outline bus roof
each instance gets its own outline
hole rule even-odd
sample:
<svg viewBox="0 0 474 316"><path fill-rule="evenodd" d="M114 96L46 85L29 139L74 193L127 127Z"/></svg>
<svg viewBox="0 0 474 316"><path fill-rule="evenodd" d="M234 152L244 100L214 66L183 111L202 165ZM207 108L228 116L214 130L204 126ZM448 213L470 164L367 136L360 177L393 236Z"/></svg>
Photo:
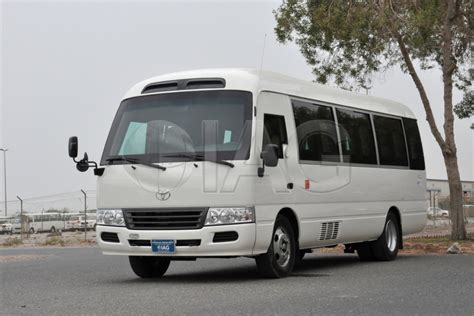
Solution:
<svg viewBox="0 0 474 316"><path fill-rule="evenodd" d="M234 90L243 90L252 92L255 96L262 91L268 91L339 105L404 117L415 118L413 112L406 106L398 102L381 98L366 95L294 78L284 75L272 72L253 69L221 68L223 69L207 69L179 72L162 75L147 79L138 83L127 92L124 99L143 95L142 94L143 89L148 85L155 83L177 80L192 79L221 78L225 80L225 89ZM163 93L172 93L183 90L175 90Z"/></svg>

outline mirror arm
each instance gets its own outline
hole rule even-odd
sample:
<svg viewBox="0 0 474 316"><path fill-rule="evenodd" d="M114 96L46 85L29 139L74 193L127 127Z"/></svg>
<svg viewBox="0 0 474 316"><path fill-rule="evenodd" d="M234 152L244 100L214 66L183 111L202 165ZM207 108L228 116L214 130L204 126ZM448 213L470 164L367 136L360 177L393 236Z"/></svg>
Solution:
<svg viewBox="0 0 474 316"><path fill-rule="evenodd" d="M99 168L98 164L94 161L89 161L87 158L87 160L84 158L78 161L76 158L73 158L73 160L76 164L83 163L87 163L89 167L94 167L94 175L98 176L102 176L104 172L105 168Z"/></svg>
<svg viewBox="0 0 474 316"><path fill-rule="evenodd" d="M265 163L263 159L262 154L260 154L260 158L262 159L262 167L258 167L257 173L258 177L262 177L264 176L265 168Z"/></svg>
<svg viewBox="0 0 474 316"><path fill-rule="evenodd" d="M264 176L265 168L265 164L263 163L262 167L259 167L257 171L258 173L258 177L262 177Z"/></svg>

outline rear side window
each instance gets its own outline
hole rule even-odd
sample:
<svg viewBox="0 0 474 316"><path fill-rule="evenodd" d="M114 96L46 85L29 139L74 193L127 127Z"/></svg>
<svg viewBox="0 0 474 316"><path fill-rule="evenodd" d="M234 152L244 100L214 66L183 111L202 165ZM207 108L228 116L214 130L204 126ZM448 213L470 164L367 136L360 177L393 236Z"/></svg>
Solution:
<svg viewBox="0 0 474 316"><path fill-rule="evenodd" d="M425 170L425 165L423 151L420 134L418 129L416 120L412 119L403 118L403 124L405 129L405 133L406 137L410 163L410 169L419 170Z"/></svg>
<svg viewBox="0 0 474 316"><path fill-rule="evenodd" d="M332 108L330 107L294 100L292 101L298 140L299 156L299 160L312 161L322 161L339 162L340 159L336 128Z"/></svg>
<svg viewBox="0 0 474 316"><path fill-rule="evenodd" d="M352 163L371 164L377 164L375 146L373 133L369 114L342 109L336 109L341 139L343 158L344 162Z"/></svg>
<svg viewBox="0 0 474 316"><path fill-rule="evenodd" d="M403 131L402 120L374 115L373 117L375 130L377 139L377 144L380 162L381 165L404 166L408 166L408 161L406 149L405 139Z"/></svg>
<svg viewBox="0 0 474 316"><path fill-rule="evenodd" d="M278 158L283 158L283 144L288 144L287 134L286 130L286 126L284 116L278 115L268 114L264 114L264 127L263 144L262 149L268 144L278 145L278 149L277 154Z"/></svg>

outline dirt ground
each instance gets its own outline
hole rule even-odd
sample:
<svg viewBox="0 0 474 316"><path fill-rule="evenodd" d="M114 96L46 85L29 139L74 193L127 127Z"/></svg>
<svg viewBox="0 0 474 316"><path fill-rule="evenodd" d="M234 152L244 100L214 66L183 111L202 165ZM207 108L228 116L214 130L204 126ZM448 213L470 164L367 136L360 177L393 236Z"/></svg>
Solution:
<svg viewBox="0 0 474 316"><path fill-rule="evenodd" d="M94 246L96 243L96 231L87 231L87 239L85 239L84 231L74 231L76 232L48 233L24 234L22 239L20 234L6 235L0 235L0 247L24 247L53 246L60 247L64 246L73 247Z"/></svg>

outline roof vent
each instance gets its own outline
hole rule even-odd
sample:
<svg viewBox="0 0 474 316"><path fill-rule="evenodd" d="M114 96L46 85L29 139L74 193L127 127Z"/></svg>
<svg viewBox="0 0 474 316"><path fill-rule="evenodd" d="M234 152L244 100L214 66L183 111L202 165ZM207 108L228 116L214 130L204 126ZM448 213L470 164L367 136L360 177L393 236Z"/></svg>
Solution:
<svg viewBox="0 0 474 316"><path fill-rule="evenodd" d="M202 89L221 88L225 88L225 80L220 78L211 78L207 79L192 79L187 81L185 87L185 89Z"/></svg>
<svg viewBox="0 0 474 316"><path fill-rule="evenodd" d="M178 81L173 81L171 82L163 82L150 84L145 87L142 91L142 94L149 93L165 92L166 91L178 90Z"/></svg>
<svg viewBox="0 0 474 316"><path fill-rule="evenodd" d="M225 88L226 83L223 78L198 78L194 79L187 79L171 81L160 82L148 84L142 91L142 94L164 92L176 90L195 89L206 89Z"/></svg>

